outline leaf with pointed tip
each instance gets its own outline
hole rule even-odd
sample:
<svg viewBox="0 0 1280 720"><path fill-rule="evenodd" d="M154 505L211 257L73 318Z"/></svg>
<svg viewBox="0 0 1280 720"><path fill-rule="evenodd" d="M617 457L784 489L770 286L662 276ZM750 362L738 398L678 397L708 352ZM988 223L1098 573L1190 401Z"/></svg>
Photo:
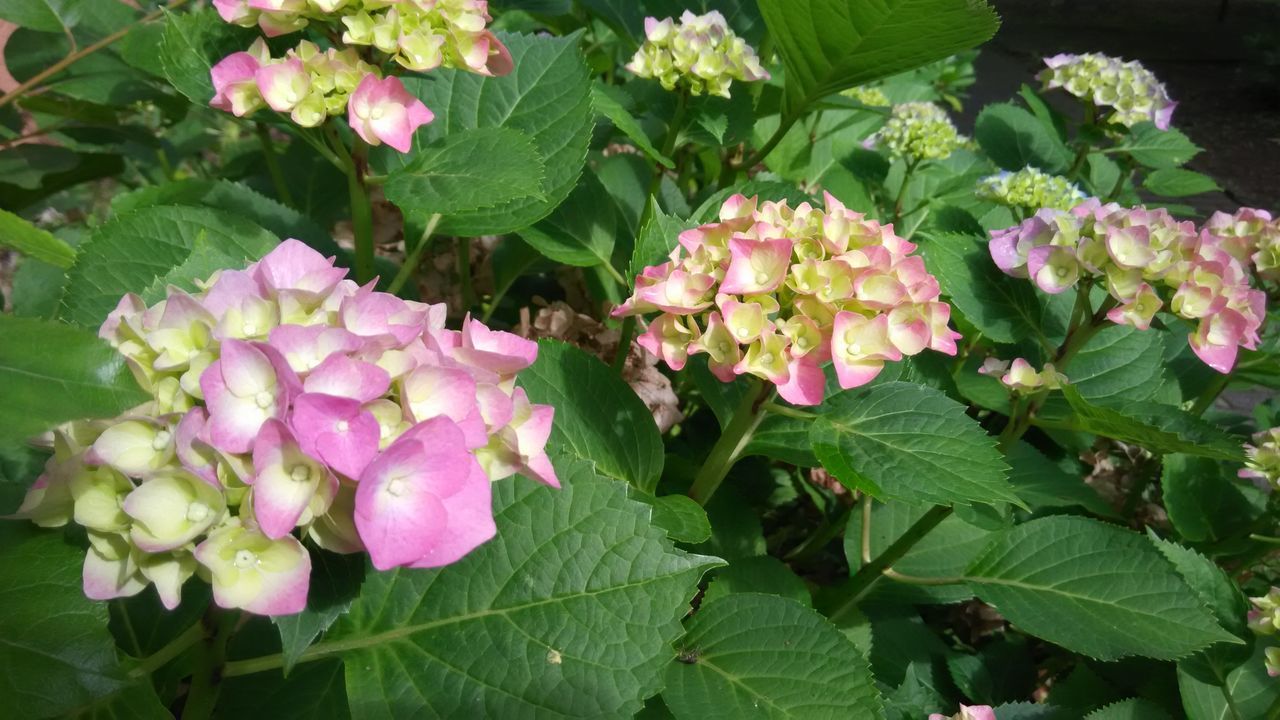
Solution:
<svg viewBox="0 0 1280 720"><path fill-rule="evenodd" d="M213 65L230 54L246 50L256 36L256 32L224 23L213 8L206 8L192 12L167 13L163 41L158 50L157 60L169 82L182 94L199 106L207 106L214 94L210 71Z"/></svg>
<svg viewBox="0 0 1280 720"><path fill-rule="evenodd" d="M927 267L937 277L942 291L961 314L990 340L1000 343L1014 343L1030 337L1042 336L1046 313L1045 308L1028 281L1007 276L998 269L992 260L985 241L973 236L951 233L944 233L929 237L921 246Z"/></svg>
<svg viewBox="0 0 1280 720"><path fill-rule="evenodd" d="M532 226L519 231L519 237L546 257L563 264L579 267L589 267L610 264L618 229L618 211L605 189L594 176L586 175L565 201L551 215Z"/></svg>
<svg viewBox="0 0 1280 720"><path fill-rule="evenodd" d="M661 153L648 136L640 124L623 103L628 99L625 90L617 86L608 85L600 81L595 81L592 86L592 98L595 111L607 119L649 157L664 167L670 168L674 167L673 161Z"/></svg>
<svg viewBox="0 0 1280 720"><path fill-rule="evenodd" d="M18 216L0 209L0 245L6 245L29 257L65 270L74 263L76 255L75 250L64 241Z"/></svg>
<svg viewBox="0 0 1280 720"><path fill-rule="evenodd" d="M1156 453L1180 453L1239 462L1243 456L1241 444L1216 427L1180 409L1148 402L1132 402L1114 407L1095 404L1089 401L1072 385L1064 384L1061 390L1072 410L1075 429L1142 446Z"/></svg>
<svg viewBox="0 0 1280 720"><path fill-rule="evenodd" d="M436 214L452 217L527 199L538 200L543 198L544 164L530 137L521 131L505 127L487 127L453 133L438 142L417 150L408 164L389 175L384 188L387 199L408 213L420 218Z"/></svg>

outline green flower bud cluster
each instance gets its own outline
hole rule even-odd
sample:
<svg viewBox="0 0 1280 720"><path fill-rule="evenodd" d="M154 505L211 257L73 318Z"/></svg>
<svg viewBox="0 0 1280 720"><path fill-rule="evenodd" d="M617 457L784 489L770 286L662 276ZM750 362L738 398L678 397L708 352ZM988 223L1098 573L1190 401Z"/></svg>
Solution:
<svg viewBox="0 0 1280 720"><path fill-rule="evenodd" d="M894 106L884 127L872 138L871 143L884 146L893 154L904 158L909 162L945 159L958 149L964 146L966 139L960 135L944 109L934 103L924 102L912 102Z"/></svg>
<svg viewBox="0 0 1280 720"><path fill-rule="evenodd" d="M858 86L846 90L839 93L843 96L854 100L866 106L873 107L889 107L893 104L880 88L868 86Z"/></svg>
<svg viewBox="0 0 1280 720"><path fill-rule="evenodd" d="M1066 178L1045 173L1036 168L1028 167L1011 173L1006 171L985 178L979 182L976 193L979 198L1010 207L1029 209L1050 208L1067 211L1085 199L1086 195Z"/></svg>
<svg viewBox="0 0 1280 720"><path fill-rule="evenodd" d="M1062 54L1045 59L1047 69L1040 74L1046 89L1063 88L1069 93L1098 107L1107 107L1113 110L1106 120L1128 127L1149 120L1162 130L1168 129L1176 103L1171 100L1165 88L1152 73L1136 61L1126 61L1096 53L1078 55Z"/></svg>
<svg viewBox="0 0 1280 720"><path fill-rule="evenodd" d="M713 11L699 17L686 10L678 24L671 18L660 20L650 17L645 20L646 40L625 68L640 77L657 79L666 90L674 90L679 86L696 96L706 94L729 98L732 80L749 82L768 79L771 75L762 67L756 52L732 31L721 13Z"/></svg>
<svg viewBox="0 0 1280 720"><path fill-rule="evenodd" d="M366 0L360 11L344 15L341 20L346 29L342 37L343 42L352 45L373 46L393 57L397 63L412 71L421 72L441 67L458 68L485 75L501 75L509 71L510 58L505 49L485 27L491 19L484 0L413 0L406 2L390 3L385 0Z"/></svg>

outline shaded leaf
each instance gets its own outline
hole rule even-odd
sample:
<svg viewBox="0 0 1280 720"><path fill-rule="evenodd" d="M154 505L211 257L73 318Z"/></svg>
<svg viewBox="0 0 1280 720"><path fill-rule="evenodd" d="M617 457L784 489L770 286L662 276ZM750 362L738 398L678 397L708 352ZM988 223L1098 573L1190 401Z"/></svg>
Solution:
<svg viewBox="0 0 1280 720"><path fill-rule="evenodd" d="M69 268L74 262L76 255L75 250L64 241L18 216L0 209L0 245L8 246L29 257L63 269Z"/></svg>

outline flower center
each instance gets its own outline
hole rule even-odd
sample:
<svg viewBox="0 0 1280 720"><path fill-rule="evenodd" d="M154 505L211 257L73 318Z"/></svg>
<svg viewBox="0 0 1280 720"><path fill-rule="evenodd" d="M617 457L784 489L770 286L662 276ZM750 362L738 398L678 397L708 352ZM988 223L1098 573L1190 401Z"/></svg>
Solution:
<svg viewBox="0 0 1280 720"><path fill-rule="evenodd" d="M158 451L167 447L171 439L171 432L164 430L160 430L155 436L152 442L152 448Z"/></svg>
<svg viewBox="0 0 1280 720"><path fill-rule="evenodd" d="M370 114L371 119L375 120L380 120L384 116L384 112L383 108L379 107L375 107Z"/></svg>
<svg viewBox="0 0 1280 720"><path fill-rule="evenodd" d="M257 325L251 321L247 321L242 326L242 331L245 336L253 336L257 334L258 330Z"/></svg>
<svg viewBox="0 0 1280 720"><path fill-rule="evenodd" d="M257 558L256 554L246 549L241 549L236 552L233 562L236 568L245 569L254 566L257 562Z"/></svg>
<svg viewBox="0 0 1280 720"><path fill-rule="evenodd" d="M748 337L749 333L748 329L744 327L739 327L736 331L737 337L744 338Z"/></svg>
<svg viewBox="0 0 1280 720"><path fill-rule="evenodd" d="M408 488L406 482L400 479L394 479L387 484L386 491L389 495L396 497L404 495Z"/></svg>
<svg viewBox="0 0 1280 720"><path fill-rule="evenodd" d="M334 424L335 430L340 433L346 433L349 429L349 425L348 421L344 420L340 420Z"/></svg>
<svg viewBox="0 0 1280 720"><path fill-rule="evenodd" d="M1056 272L1059 278L1065 278L1068 274L1068 269L1064 267L1061 267L1056 270Z"/></svg>
<svg viewBox="0 0 1280 720"><path fill-rule="evenodd" d="M209 507L201 502L197 501L189 504L186 516L189 521L196 523L204 521L209 515L211 511Z"/></svg>
<svg viewBox="0 0 1280 720"><path fill-rule="evenodd" d="M269 391L260 391L255 397L255 402L259 408L265 409L270 407L274 402L274 396Z"/></svg>
<svg viewBox="0 0 1280 720"><path fill-rule="evenodd" d="M764 272L758 272L755 277L756 283L762 285L766 283L769 279L769 275Z"/></svg>
<svg viewBox="0 0 1280 720"><path fill-rule="evenodd" d="M765 353L761 355L760 360L762 364L767 366L773 364L775 360L775 356L771 353Z"/></svg>
<svg viewBox="0 0 1280 720"><path fill-rule="evenodd" d="M300 463L293 466L290 472L290 476L294 481L303 482L309 479L310 475L310 468L302 463Z"/></svg>
<svg viewBox="0 0 1280 720"><path fill-rule="evenodd" d="M861 349L860 345L856 343L853 343L848 346L847 350L847 354L851 356L855 356L861 354Z"/></svg>
<svg viewBox="0 0 1280 720"><path fill-rule="evenodd" d="M809 341L803 337L799 337L795 342L796 346L802 349L806 349L809 345Z"/></svg>

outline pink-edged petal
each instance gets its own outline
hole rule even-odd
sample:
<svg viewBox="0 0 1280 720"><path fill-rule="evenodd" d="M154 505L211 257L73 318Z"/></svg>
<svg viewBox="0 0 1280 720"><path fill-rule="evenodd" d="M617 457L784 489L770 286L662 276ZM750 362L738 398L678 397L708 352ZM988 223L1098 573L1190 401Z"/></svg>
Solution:
<svg viewBox="0 0 1280 720"><path fill-rule="evenodd" d="M461 489L446 499L446 530L437 542L431 545L430 549L408 566L416 568L431 568L442 567L458 561L496 535L496 528L491 505L492 484L479 465L472 459L469 475ZM550 470L551 485L556 486L554 470Z"/></svg>
<svg viewBox="0 0 1280 720"><path fill-rule="evenodd" d="M319 491L331 498L337 491L337 481L323 465L305 454L291 432L282 422L273 419L264 424L253 449L254 476L252 480L254 516L263 533L269 538L276 539L290 533Z"/></svg>
<svg viewBox="0 0 1280 720"><path fill-rule="evenodd" d="M315 393L304 393L296 398L289 420L289 425L304 453L321 460L335 471L351 478L357 478L378 452L381 430L376 418L356 400Z"/></svg>
<svg viewBox="0 0 1280 720"><path fill-rule="evenodd" d="M391 378L387 371L373 364L353 359L344 355L332 354L313 370L303 384L303 391L309 393L317 393L349 398L366 403L383 396L389 390Z"/></svg>
<svg viewBox="0 0 1280 720"><path fill-rule="evenodd" d="M784 384L778 386L777 391L782 398L793 405L804 406L818 405L823 401L825 392L825 376L814 356L809 355L798 358L792 358L789 362L789 380Z"/></svg>
<svg viewBox="0 0 1280 720"><path fill-rule="evenodd" d="M462 331L462 346L453 350L453 356L461 362L474 365L501 375L511 375L531 365L537 359L538 347L536 343L511 333L491 330L482 323L469 317L464 320Z"/></svg>

